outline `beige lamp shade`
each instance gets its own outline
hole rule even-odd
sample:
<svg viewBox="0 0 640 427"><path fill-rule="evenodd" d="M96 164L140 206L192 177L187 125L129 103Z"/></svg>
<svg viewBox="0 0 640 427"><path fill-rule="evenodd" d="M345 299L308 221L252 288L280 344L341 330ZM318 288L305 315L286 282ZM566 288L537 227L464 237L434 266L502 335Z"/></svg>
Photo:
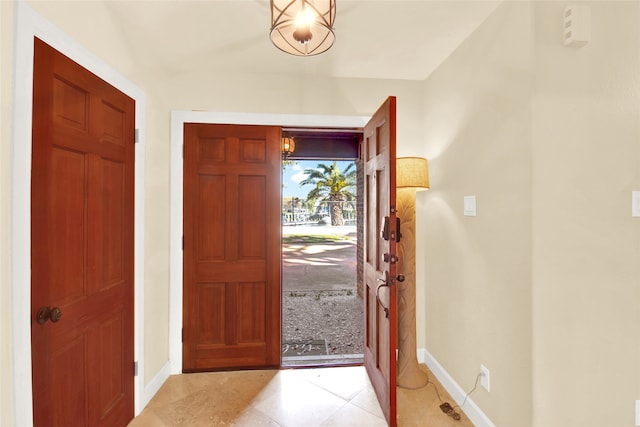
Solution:
<svg viewBox="0 0 640 427"><path fill-rule="evenodd" d="M416 188L417 191L430 189L428 169L428 162L426 158L412 157L401 157L396 159L396 188Z"/></svg>

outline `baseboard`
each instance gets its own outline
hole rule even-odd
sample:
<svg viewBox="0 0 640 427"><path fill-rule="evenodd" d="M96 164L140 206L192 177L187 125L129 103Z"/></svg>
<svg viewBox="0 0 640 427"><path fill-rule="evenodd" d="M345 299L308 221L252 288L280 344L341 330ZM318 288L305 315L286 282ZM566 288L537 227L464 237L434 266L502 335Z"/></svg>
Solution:
<svg viewBox="0 0 640 427"><path fill-rule="evenodd" d="M169 377L171 373L171 367L170 362L167 362L153 378L144 388L143 392L141 405L140 412L145 408L150 401Z"/></svg>
<svg viewBox="0 0 640 427"><path fill-rule="evenodd" d="M460 387L457 383L432 355L425 349L418 349L418 361L427 365L427 366L442 385L452 397L458 405L462 404L467 392ZM495 425L478 406L470 396L463 407L464 412L476 427L495 427Z"/></svg>

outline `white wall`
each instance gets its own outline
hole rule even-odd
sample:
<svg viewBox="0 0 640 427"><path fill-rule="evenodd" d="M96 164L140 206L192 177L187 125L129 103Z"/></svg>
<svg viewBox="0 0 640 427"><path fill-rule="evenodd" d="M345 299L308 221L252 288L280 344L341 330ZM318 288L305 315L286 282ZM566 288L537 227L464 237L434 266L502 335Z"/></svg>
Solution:
<svg viewBox="0 0 640 427"><path fill-rule="evenodd" d="M12 425L13 419L13 396L12 387L8 386L13 383L13 363L11 346L6 344L12 342L12 321L10 276L11 255L10 236L10 206L8 202L11 197L11 161L10 144L11 140L12 100L12 88L14 9L12 2L0 1L0 342L4 343L0 348L0 414L0 424Z"/></svg>

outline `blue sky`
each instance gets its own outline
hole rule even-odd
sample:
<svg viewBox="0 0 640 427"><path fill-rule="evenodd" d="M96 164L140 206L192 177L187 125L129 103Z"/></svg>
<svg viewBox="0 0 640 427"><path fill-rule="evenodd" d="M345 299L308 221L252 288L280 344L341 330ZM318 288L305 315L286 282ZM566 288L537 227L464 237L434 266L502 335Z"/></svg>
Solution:
<svg viewBox="0 0 640 427"><path fill-rule="evenodd" d="M294 164L285 166L283 170L283 180L282 178L283 187L282 194L283 198L294 197L302 198L306 199L308 192L312 190L313 186L308 185L300 187L299 183L306 178L304 171L305 169L316 168L318 164L325 164L329 165L333 162L330 160L296 160ZM337 161L340 170L344 170L351 161Z"/></svg>

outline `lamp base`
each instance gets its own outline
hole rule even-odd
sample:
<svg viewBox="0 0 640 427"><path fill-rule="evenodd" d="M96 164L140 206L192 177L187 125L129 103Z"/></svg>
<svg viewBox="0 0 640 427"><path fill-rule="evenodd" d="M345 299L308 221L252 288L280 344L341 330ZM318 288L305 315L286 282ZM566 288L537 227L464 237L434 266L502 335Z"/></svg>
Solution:
<svg viewBox="0 0 640 427"><path fill-rule="evenodd" d="M420 369L416 357L416 359L407 363L398 365L398 370L396 382L397 386L406 389L418 389L424 387L428 382L428 377L426 373Z"/></svg>
<svg viewBox="0 0 640 427"><path fill-rule="evenodd" d="M424 387L428 382L428 377L420 368L417 360L416 337L416 293L415 270L415 188L399 188L397 192L397 198L398 216L401 220L401 228L403 237L397 247L398 251L398 271L403 273L405 277L404 282L399 282L397 286L398 336L398 354L396 384L402 388L413 389Z"/></svg>

